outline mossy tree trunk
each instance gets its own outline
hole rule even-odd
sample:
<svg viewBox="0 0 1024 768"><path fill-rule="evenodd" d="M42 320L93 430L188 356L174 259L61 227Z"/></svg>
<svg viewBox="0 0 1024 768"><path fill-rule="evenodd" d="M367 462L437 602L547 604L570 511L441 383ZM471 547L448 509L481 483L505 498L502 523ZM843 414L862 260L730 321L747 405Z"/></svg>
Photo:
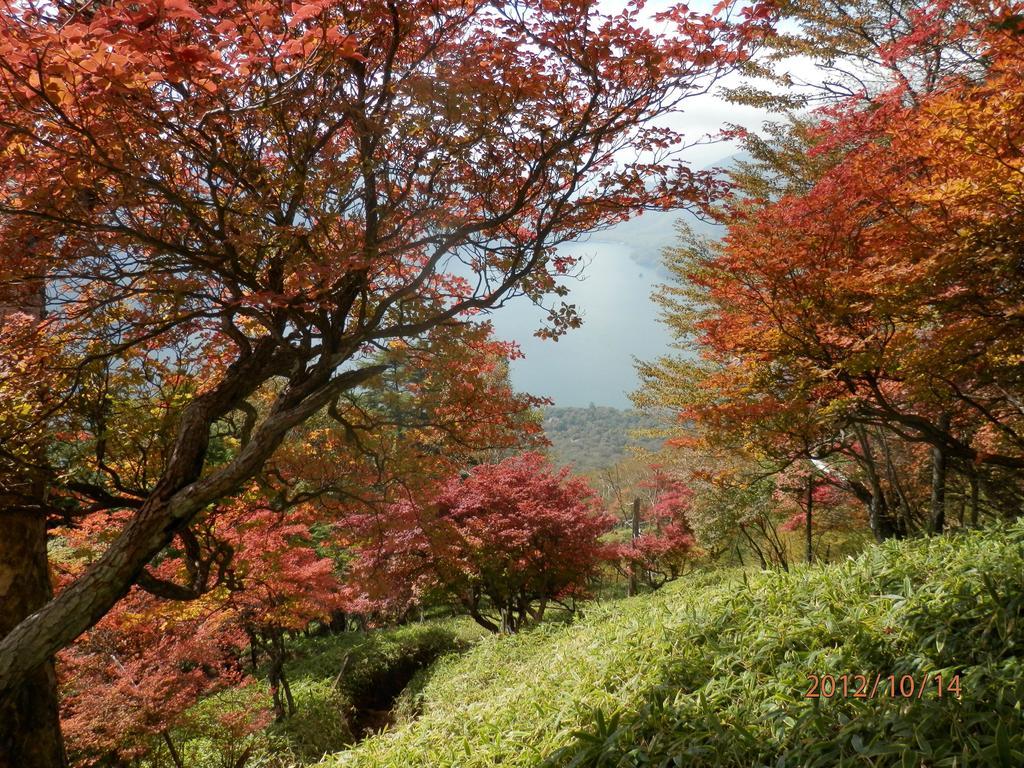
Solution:
<svg viewBox="0 0 1024 768"><path fill-rule="evenodd" d="M25 619L47 603L52 597L47 551L46 512L46 480L38 450L30 449L27 455L37 466L14 460L14 454L0 453L0 639L4 638ZM58 694L54 661L49 657L29 673L22 682L0 695L0 768L61 768L67 764L60 727ZM0 297L0 328L8 314L16 312L42 319L44 306L42 288L33 283L27 290L15 285L14 294Z"/></svg>
<svg viewBox="0 0 1024 768"><path fill-rule="evenodd" d="M42 499L44 486L40 480L29 480L25 494L10 486L0 492L0 637L5 636L24 619L46 604L52 596L48 567L45 513L37 502ZM57 685L53 659L48 659L29 674L25 680L0 698L0 768L61 768L66 762L60 728Z"/></svg>

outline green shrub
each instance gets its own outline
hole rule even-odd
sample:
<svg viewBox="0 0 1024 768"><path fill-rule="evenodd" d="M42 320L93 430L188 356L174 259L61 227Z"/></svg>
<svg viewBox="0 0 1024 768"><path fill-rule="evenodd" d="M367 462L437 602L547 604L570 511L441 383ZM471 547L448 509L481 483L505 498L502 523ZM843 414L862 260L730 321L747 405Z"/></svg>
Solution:
<svg viewBox="0 0 1024 768"><path fill-rule="evenodd" d="M234 768L242 753L247 753L246 768L287 768L320 760L324 755L344 748L354 742L353 716L358 704L397 673L402 683L415 670L444 655L465 650L485 632L468 619L445 619L368 632L353 632L321 637L301 637L289 641L290 661L285 665L296 707L295 714L280 723L272 723L249 734L244 721L262 717L269 722L270 695L265 681L259 680L243 687L222 691L200 702L189 712L188 726L172 734L184 761L192 768ZM168 762L157 752L148 768L162 768Z"/></svg>

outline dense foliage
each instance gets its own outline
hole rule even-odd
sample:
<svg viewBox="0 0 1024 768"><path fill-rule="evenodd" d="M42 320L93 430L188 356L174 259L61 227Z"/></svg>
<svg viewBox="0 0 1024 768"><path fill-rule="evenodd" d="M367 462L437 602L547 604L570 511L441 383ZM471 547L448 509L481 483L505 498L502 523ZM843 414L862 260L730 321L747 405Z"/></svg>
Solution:
<svg viewBox="0 0 1024 768"><path fill-rule="evenodd" d="M440 593L469 613L482 626L494 632L512 633L532 622L540 621L549 603L570 601L587 595L587 586L601 565L618 554L600 540L616 520L600 510L594 493L582 479L571 476L568 467L557 471L538 453L524 453L493 464L481 464L445 483L427 504L400 503L383 518L368 521L371 540L359 548L352 569L353 610L403 613L432 593Z"/></svg>
<svg viewBox="0 0 1024 768"><path fill-rule="evenodd" d="M674 435L681 471L723 493L758 493L774 475L804 473L806 482L842 491L829 506L857 504L877 539L974 524L987 516L1018 515L1024 495L1023 408L1020 241L1022 170L1020 109L1023 50L1014 6L934 3L904 19L895 5L886 6L891 22L877 45L878 78L850 95L831 95L826 106L749 141L753 158L734 173L735 193L717 211L728 232L719 244L689 238L666 256L675 281L657 299L686 356L668 357L641 367L647 384L638 401L675 409L681 425ZM841 13L799 5L795 16L818 30L803 42L820 57L839 54L852 21ZM780 558L774 519L756 533L733 525L732 540Z"/></svg>

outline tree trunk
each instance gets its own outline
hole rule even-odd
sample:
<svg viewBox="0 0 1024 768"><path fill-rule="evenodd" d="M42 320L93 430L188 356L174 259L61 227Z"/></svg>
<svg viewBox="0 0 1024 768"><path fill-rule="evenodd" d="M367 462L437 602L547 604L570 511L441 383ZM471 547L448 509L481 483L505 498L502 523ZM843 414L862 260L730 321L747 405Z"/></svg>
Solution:
<svg viewBox="0 0 1024 768"><path fill-rule="evenodd" d="M814 561L812 529L813 496L814 488L814 477L809 475L807 488L806 507L805 535L806 557L807 564Z"/></svg>
<svg viewBox="0 0 1024 768"><path fill-rule="evenodd" d="M460 601L466 610L476 623L488 630L496 634L500 632L500 627L481 613L480 608L481 597L476 591L471 589L469 592L460 597Z"/></svg>
<svg viewBox="0 0 1024 768"><path fill-rule="evenodd" d="M348 617L345 611L339 610L335 610L331 612L329 623L327 626L332 634L338 634L346 632L348 628Z"/></svg>
<svg viewBox="0 0 1024 768"><path fill-rule="evenodd" d="M23 467L1 466L0 471L0 639L4 638L22 621L48 602L52 596L47 553L45 498L46 482L41 472L34 472ZM52 656L30 671L23 681L5 693L0 693L0 768L61 768L66 762L59 720L58 695L54 662ZM0 327L5 316L12 312L24 312L41 319L43 313L43 291L33 289L28 294L5 297L9 303L0 302Z"/></svg>
<svg viewBox="0 0 1024 768"><path fill-rule="evenodd" d="M743 533L750 545L752 550L758 558L762 570L766 570L768 567L767 559L759 546L746 528L746 526L741 524L739 530Z"/></svg>
<svg viewBox="0 0 1024 768"><path fill-rule="evenodd" d="M765 541L770 547L773 557L773 564L776 564L786 572L789 572L788 563L788 549L780 537L777 528L766 515L760 514L755 522Z"/></svg>
<svg viewBox="0 0 1024 768"><path fill-rule="evenodd" d="M898 509L896 517L896 537L905 538L910 534L911 526L911 521L915 511L904 489L893 461L890 446L883 432L879 436L886 462L886 471L890 485L896 492L898 504Z"/></svg>
<svg viewBox="0 0 1024 768"><path fill-rule="evenodd" d="M531 608L529 603L527 603L527 609L531 622L538 624L542 621L545 614L548 598L546 597L541 597L538 601L538 605L536 609Z"/></svg>
<svg viewBox="0 0 1024 768"><path fill-rule="evenodd" d="M640 498L635 498L633 503L632 514L632 541L635 542L638 538L640 534ZM628 596L633 596L637 594L638 588L638 563L634 559L630 564L630 570L628 590Z"/></svg>
<svg viewBox="0 0 1024 768"><path fill-rule="evenodd" d="M184 768L184 764L168 730L164 729L161 734L166 745L173 764L174 764L175 768Z"/></svg>
<svg viewBox="0 0 1024 768"><path fill-rule="evenodd" d="M499 612L501 623L501 634L506 635L510 635L515 634L516 630L514 620L513 612L514 610L510 604L509 606L502 607Z"/></svg>
<svg viewBox="0 0 1024 768"><path fill-rule="evenodd" d="M286 675L285 664L286 657L283 630L276 628L271 628L265 631L265 648L269 656L268 679L271 689L273 706L276 722L282 722L295 713L295 704Z"/></svg>
<svg viewBox="0 0 1024 768"><path fill-rule="evenodd" d="M932 471L931 506L931 523L930 527L933 534L941 534L945 528L946 506L946 486L947 464L945 452L937 446L932 448ZM949 427L949 416L944 414L939 421L939 429L947 431Z"/></svg>
<svg viewBox="0 0 1024 768"><path fill-rule="evenodd" d="M898 534L898 528L893 519L879 476L867 432L862 426L857 425L856 432L862 454L860 463L865 470L869 482L871 494L869 505L869 523L877 541L881 542Z"/></svg>
<svg viewBox="0 0 1024 768"><path fill-rule="evenodd" d="M970 523L973 528L977 528L979 524L979 484L977 474L973 471L969 477L971 493L971 514Z"/></svg>
<svg viewBox="0 0 1024 768"><path fill-rule="evenodd" d="M46 547L45 515L41 509L25 503L13 494L4 494L0 499L0 624L0 637L5 636L24 619L45 604L51 596ZM60 729L57 688L54 664L52 657L31 672L22 683L0 698L0 768L60 768L66 764Z"/></svg>

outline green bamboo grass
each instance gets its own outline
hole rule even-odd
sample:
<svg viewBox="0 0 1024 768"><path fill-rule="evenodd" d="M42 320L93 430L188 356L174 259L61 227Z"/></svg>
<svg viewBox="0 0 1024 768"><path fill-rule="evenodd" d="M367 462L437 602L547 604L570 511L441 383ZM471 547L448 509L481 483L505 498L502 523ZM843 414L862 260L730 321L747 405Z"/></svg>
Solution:
<svg viewBox="0 0 1024 768"><path fill-rule="evenodd" d="M714 574L671 585L662 592L591 608L584 619L567 627L542 627L514 638L486 638L466 655L441 661L407 697L405 712L422 712L417 719L324 760L332 768L457 768L597 766L1015 766L1024 764L1024 663L1024 525L945 537L884 544L841 564L795 568L791 573ZM811 674L915 675L959 675L962 697L937 697L933 686L919 698L804 698Z"/></svg>

